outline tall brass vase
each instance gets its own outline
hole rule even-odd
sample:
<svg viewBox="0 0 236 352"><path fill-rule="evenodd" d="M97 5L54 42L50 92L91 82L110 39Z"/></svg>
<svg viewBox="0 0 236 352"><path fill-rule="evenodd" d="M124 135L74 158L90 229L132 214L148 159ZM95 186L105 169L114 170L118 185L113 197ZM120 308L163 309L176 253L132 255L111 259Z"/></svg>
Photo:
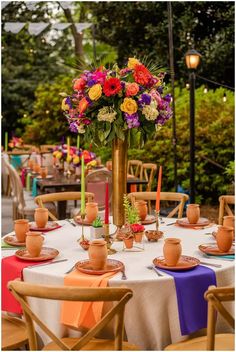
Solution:
<svg viewBox="0 0 236 352"><path fill-rule="evenodd" d="M127 148L128 144L127 139L127 135L124 141L116 137L113 141L112 146L112 173L113 195L113 223L119 227L125 224L125 220L123 202L123 195L127 193Z"/></svg>

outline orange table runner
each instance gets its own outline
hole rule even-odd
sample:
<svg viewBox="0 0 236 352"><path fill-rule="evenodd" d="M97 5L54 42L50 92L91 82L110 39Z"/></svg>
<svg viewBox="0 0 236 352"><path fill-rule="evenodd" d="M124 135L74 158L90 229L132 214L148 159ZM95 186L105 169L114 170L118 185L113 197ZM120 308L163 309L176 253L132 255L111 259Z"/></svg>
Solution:
<svg viewBox="0 0 236 352"><path fill-rule="evenodd" d="M103 306L104 302L75 302L65 301L62 303L61 318L61 323L76 328L81 327L89 329L92 327L101 319ZM90 275L78 272L79 271L73 271L64 278L64 285L69 286L73 286L87 288L92 288L107 287L108 280L116 273L111 272L101 275Z"/></svg>

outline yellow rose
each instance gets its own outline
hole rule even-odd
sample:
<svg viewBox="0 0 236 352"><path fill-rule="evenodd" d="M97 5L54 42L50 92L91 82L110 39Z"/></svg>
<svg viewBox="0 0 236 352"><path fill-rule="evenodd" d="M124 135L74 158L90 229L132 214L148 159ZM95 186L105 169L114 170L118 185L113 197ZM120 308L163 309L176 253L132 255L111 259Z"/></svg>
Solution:
<svg viewBox="0 0 236 352"><path fill-rule="evenodd" d="M125 98L123 102L120 107L121 111L128 113L130 115L131 115L137 112L138 107L136 101L130 98Z"/></svg>
<svg viewBox="0 0 236 352"><path fill-rule="evenodd" d="M133 69L134 69L135 66L141 63L136 59L134 58L129 58L128 61L128 68Z"/></svg>
<svg viewBox="0 0 236 352"><path fill-rule="evenodd" d="M62 157L62 153L58 151L56 155L56 158L59 159Z"/></svg>
<svg viewBox="0 0 236 352"><path fill-rule="evenodd" d="M64 98L62 101L61 108L63 111L69 110L70 108L68 104L66 103L66 99L68 98Z"/></svg>
<svg viewBox="0 0 236 352"><path fill-rule="evenodd" d="M96 84L94 85L90 88L90 89L88 93L90 99L93 100L97 100L101 97L102 93L102 88L100 84Z"/></svg>
<svg viewBox="0 0 236 352"><path fill-rule="evenodd" d="M80 160L79 156L75 156L73 159L73 163L76 164L77 164L81 161Z"/></svg>
<svg viewBox="0 0 236 352"><path fill-rule="evenodd" d="M66 160L68 164L69 163L72 161L72 156L67 156Z"/></svg>

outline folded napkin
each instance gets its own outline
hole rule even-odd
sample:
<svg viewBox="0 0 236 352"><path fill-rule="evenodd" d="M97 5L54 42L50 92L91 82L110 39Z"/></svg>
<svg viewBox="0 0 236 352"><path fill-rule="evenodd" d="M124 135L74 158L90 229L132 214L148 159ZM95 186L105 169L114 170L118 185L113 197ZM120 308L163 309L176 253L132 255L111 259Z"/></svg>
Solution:
<svg viewBox="0 0 236 352"><path fill-rule="evenodd" d="M27 172L26 168L23 168L21 174L21 181L24 188L26 185L26 176Z"/></svg>
<svg viewBox="0 0 236 352"><path fill-rule="evenodd" d="M181 334L186 335L194 332L202 328L206 328L207 324L207 302L204 298L204 294L210 285L216 285L216 279L215 272L211 269L200 265L192 270L186 271L181 271L177 272L158 268L158 270L161 270L174 277L176 290L178 308L180 324Z"/></svg>
<svg viewBox="0 0 236 352"><path fill-rule="evenodd" d="M22 248L22 246L16 247L18 246L13 246L9 244L7 244L3 239L1 242L1 248L4 249L10 249L14 250L15 248L15 250L20 248L21 250Z"/></svg>
<svg viewBox="0 0 236 352"><path fill-rule="evenodd" d="M32 196L35 197L37 196L37 183L38 179L37 178L33 178L32 192Z"/></svg>
<svg viewBox="0 0 236 352"><path fill-rule="evenodd" d="M26 180L26 190L29 191L30 191L31 185L31 173L27 173Z"/></svg>
<svg viewBox="0 0 236 352"><path fill-rule="evenodd" d="M74 302L64 301L62 305L61 318L61 323L75 328L82 327L88 329L92 327L101 319L102 315L102 311L104 302ZM64 285L69 286L84 287L91 288L106 287L108 281L115 273L112 272L101 275L89 275L75 271L74 271L64 277Z"/></svg>
<svg viewBox="0 0 236 352"><path fill-rule="evenodd" d="M41 262L29 261L22 261L13 255L2 259L2 267L1 265L2 273L2 311L5 311L18 314L22 314L22 309L19 303L18 302L10 292L7 287L8 282L15 279L19 278L23 281L23 269L31 265L34 265L41 264ZM45 263L47 262L46 260Z"/></svg>

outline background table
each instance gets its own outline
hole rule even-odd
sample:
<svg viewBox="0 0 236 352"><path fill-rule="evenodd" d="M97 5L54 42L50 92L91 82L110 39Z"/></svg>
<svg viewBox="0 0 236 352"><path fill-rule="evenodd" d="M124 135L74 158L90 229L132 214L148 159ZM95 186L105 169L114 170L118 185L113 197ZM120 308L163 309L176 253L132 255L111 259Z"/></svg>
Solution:
<svg viewBox="0 0 236 352"><path fill-rule="evenodd" d="M145 247L144 251L138 252L131 252L123 251L123 242L115 242L112 246L119 251L110 257L124 262L126 270L127 280L121 281L121 273L117 273L108 283L112 287L125 285L133 290L133 297L126 307L125 320L125 329L129 342L137 344L143 350L161 350L167 345L184 339L180 332L178 312L174 279L168 275L159 278L154 271L147 269L155 257L162 255L163 239L156 242L149 242L145 239L144 243ZM81 248L77 241L81 234L81 226L74 227L65 221L61 221L64 227L45 234L44 246L57 248L60 252L58 258L68 258L68 261L52 265L29 269L24 269L23 274L25 281L38 284L63 285L64 273L78 261L88 258L88 253ZM217 228L215 227L199 230L181 228L174 225L166 226L167 223L173 222L173 219L164 219L166 224L160 225L165 237L176 237L182 240L182 254L194 256L203 259L202 255L197 246L203 243L214 242L213 237L203 234ZM68 333L68 329L60 323L60 303L53 301L38 300L30 297L30 303L35 311L52 330L61 337ZM215 272L218 286L234 285L234 262L204 258L205 262L222 264L222 268L212 268ZM224 322L219 318L217 326L219 331L226 328ZM85 227L86 238L90 238L90 227ZM15 251L8 250L3 252L5 256L13 254ZM39 334L43 338L44 342L48 341L44 333L39 330ZM78 332L69 329L70 336L77 336ZM146 226L149 230L154 228L155 224ZM110 233L115 232L113 224Z"/></svg>

